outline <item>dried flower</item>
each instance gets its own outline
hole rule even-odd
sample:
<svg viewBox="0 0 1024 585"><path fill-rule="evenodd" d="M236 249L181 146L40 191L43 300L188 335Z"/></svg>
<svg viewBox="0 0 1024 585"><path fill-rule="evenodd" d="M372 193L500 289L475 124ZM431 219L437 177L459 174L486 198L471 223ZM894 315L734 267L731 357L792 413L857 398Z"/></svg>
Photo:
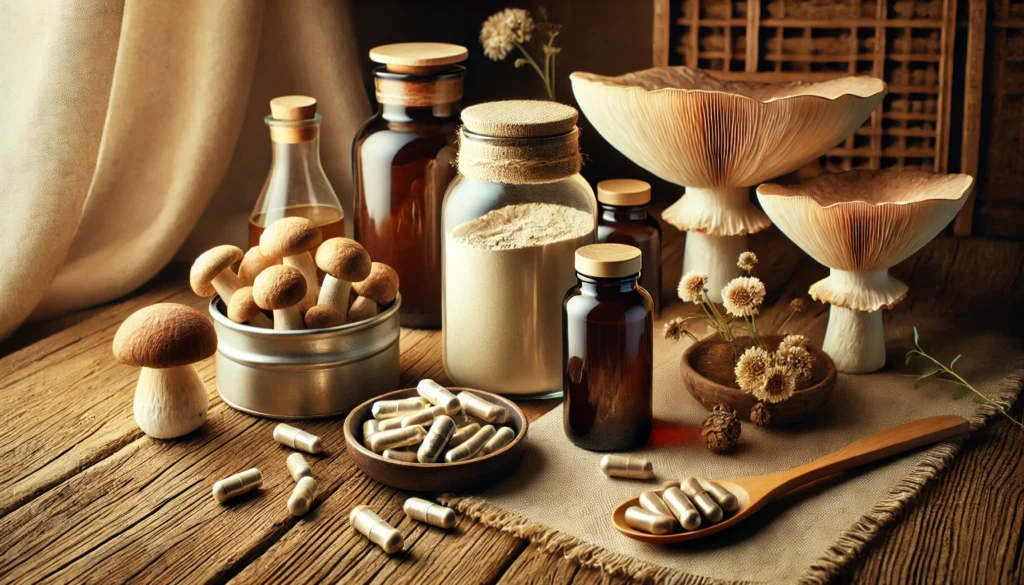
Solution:
<svg viewBox="0 0 1024 585"><path fill-rule="evenodd" d="M705 273L687 272L680 281L678 292L680 299L684 301L699 304L708 280L708 275Z"/></svg>
<svg viewBox="0 0 1024 585"><path fill-rule="evenodd" d="M749 347L740 357L735 366L735 374L737 383L744 392L753 393L755 389L763 385L765 375L772 364L771 357L767 351L758 347Z"/></svg>
<svg viewBox="0 0 1024 585"><path fill-rule="evenodd" d="M798 345L792 345L784 347L780 347L776 354L777 358L777 363L792 371L798 378L805 379L809 378L811 374L814 362L813 357L805 347Z"/></svg>
<svg viewBox="0 0 1024 585"><path fill-rule="evenodd" d="M771 416L769 408L764 402L759 402L750 410L750 421L754 424L760 427L765 427L769 425L771 420Z"/></svg>
<svg viewBox="0 0 1024 585"><path fill-rule="evenodd" d="M757 265L758 261L757 257L753 252L747 251L740 254L737 264L737 266L743 270L749 275Z"/></svg>
<svg viewBox="0 0 1024 585"><path fill-rule="evenodd" d="M801 312L806 310L807 306L805 299L801 297L802 298L796 298L790 301L789 304L790 309L794 312Z"/></svg>
<svg viewBox="0 0 1024 585"><path fill-rule="evenodd" d="M525 9L507 8L490 16L482 25L479 38L486 56L494 61L503 60L516 45L521 45L531 40L535 24L529 12Z"/></svg>
<svg viewBox="0 0 1024 585"><path fill-rule="evenodd" d="M717 404L702 424L701 435L708 449L715 453L722 453L731 450L738 442L741 432L741 426L737 418L737 414L724 404Z"/></svg>
<svg viewBox="0 0 1024 585"><path fill-rule="evenodd" d="M766 291L763 284L757 277L738 277L730 281L722 290L723 304L728 313L737 317L749 317L757 314L757 309L765 299Z"/></svg>
<svg viewBox="0 0 1024 585"><path fill-rule="evenodd" d="M777 403L782 402L790 398L795 390L796 382L796 377L784 367L775 366L768 369L762 385L754 391L755 397L762 401L772 403Z"/></svg>
<svg viewBox="0 0 1024 585"><path fill-rule="evenodd" d="M680 340L684 333L685 327L683 318L679 317L675 317L664 324L664 337L667 339L671 339L676 341Z"/></svg>
<svg viewBox="0 0 1024 585"><path fill-rule="evenodd" d="M797 334L792 334L785 336L778 346L778 351L780 352L792 347L800 347L805 349L810 345L810 341L806 336Z"/></svg>

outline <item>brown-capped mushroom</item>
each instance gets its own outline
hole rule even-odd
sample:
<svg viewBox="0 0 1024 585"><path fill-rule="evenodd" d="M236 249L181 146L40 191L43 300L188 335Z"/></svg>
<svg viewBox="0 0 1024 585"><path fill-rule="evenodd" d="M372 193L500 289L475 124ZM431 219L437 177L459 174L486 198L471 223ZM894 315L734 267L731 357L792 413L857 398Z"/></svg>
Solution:
<svg viewBox="0 0 1024 585"><path fill-rule="evenodd" d="M348 322L354 323L371 318L379 314L380 308L376 302L366 297L358 296L348 311Z"/></svg>
<svg viewBox="0 0 1024 585"><path fill-rule="evenodd" d="M260 251L259 246L252 246L244 255L239 266L238 273L239 278L242 283L247 286L252 286L257 275L270 266L281 264L281 259L264 256Z"/></svg>
<svg viewBox="0 0 1024 585"><path fill-rule="evenodd" d="M237 290L232 296L227 308L227 316L233 321L240 323L248 323L256 327L269 328L273 328L273 322L264 314L262 309L257 305L253 296L253 288L250 286L245 286Z"/></svg>
<svg viewBox="0 0 1024 585"><path fill-rule="evenodd" d="M206 297L218 294L223 302L227 305L235 291L243 286L239 278L231 269L232 264L240 261L244 256L240 248L230 245L221 245L213 248L201 254L193 263L190 273L190 286L197 296Z"/></svg>
<svg viewBox="0 0 1024 585"><path fill-rule="evenodd" d="M338 237L325 240L316 252L316 266L325 273L318 300L318 305L331 305L342 311L346 310L351 283L362 281L369 276L371 269L371 260L367 251L357 242L348 238Z"/></svg>
<svg viewBox="0 0 1024 585"><path fill-rule="evenodd" d="M369 298L382 307L386 307L392 303L397 295L399 288L399 277L396 271L388 265L378 262L372 262L369 275L361 281L352 283L352 288L359 296Z"/></svg>
<svg viewBox="0 0 1024 585"><path fill-rule="evenodd" d="M169 439L185 435L199 428L206 419L208 399L206 386L192 364L213 355L217 348L217 339L213 325L206 316L192 308L175 303L160 303L138 310L127 318L118 329L113 340L113 353L120 362L141 368L134 398L134 417L140 429L149 436L160 439Z"/></svg>
<svg viewBox="0 0 1024 585"><path fill-rule="evenodd" d="M322 242L322 234L318 227L310 220L299 217L286 217L271 223L261 235L259 247L262 254L268 257L281 258L284 264L298 269L306 280L306 290L303 297L298 304L298 310L303 313L310 307L316 305L319 293L319 283L316 265L310 252Z"/></svg>
<svg viewBox="0 0 1024 585"><path fill-rule="evenodd" d="M306 313L304 317L305 325L307 329L318 329L336 327L346 323L346 314L332 305L325 305L321 304L310 308Z"/></svg>
<svg viewBox="0 0 1024 585"><path fill-rule="evenodd" d="M279 265L267 268L256 277L253 289L254 300L259 307L265 310L272 310L274 315L274 330L291 330L304 328L303 318L296 305L303 299L307 292L305 279L299 269L285 265Z"/></svg>

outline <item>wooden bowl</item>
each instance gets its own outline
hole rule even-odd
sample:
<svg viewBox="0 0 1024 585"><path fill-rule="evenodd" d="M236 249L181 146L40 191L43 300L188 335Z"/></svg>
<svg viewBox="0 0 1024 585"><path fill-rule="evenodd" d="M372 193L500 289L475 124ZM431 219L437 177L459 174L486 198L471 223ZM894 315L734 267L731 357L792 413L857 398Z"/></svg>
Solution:
<svg viewBox="0 0 1024 585"><path fill-rule="evenodd" d="M751 409L759 402L755 397L740 390L734 381L733 366L728 356L719 356L728 345L717 335L690 346L683 354L680 367L684 387L710 411L716 404L724 404L736 411L741 419L749 421ZM810 380L800 383L791 398L781 403L768 404L771 425L791 423L808 417L824 405L831 397L835 387L837 372L834 364L830 357L818 348L807 348L815 359ZM783 336L771 335L764 338L769 349L774 350L782 340ZM737 340L739 353L751 345L749 337Z"/></svg>
<svg viewBox="0 0 1024 585"><path fill-rule="evenodd" d="M387 393L365 402L353 409L344 421L344 435L348 451L356 466L368 476L379 482L402 490L422 492L462 492L478 489L508 475L518 464L522 455L528 428L528 421L518 406L508 399L487 392L466 388L448 388L455 394L467 389L482 399L505 407L510 415L506 424L517 432L512 442L499 450L479 458L453 463L440 463L428 464L398 461L388 459L367 449L362 443L362 427L365 420L372 418L371 411L372 404L378 400L400 399L418 396L416 389L405 389Z"/></svg>

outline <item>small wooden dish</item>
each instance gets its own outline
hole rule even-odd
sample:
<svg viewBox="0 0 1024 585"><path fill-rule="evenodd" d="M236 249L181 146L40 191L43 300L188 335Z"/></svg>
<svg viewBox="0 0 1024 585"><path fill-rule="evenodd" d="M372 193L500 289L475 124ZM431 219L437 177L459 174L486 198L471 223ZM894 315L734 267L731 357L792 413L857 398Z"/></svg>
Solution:
<svg viewBox="0 0 1024 585"><path fill-rule="evenodd" d="M344 435L348 451L356 466L368 476L379 482L402 490L420 492L461 492L473 490L494 482L510 473L518 464L522 455L528 428L528 421L518 406L508 399L486 392L468 388L448 388L455 394L467 389L482 399L506 407L510 419L503 425L513 428L516 432L515 438L503 448L482 457L461 462L428 464L390 460L362 446L362 428L364 421L372 418L371 411L372 404L378 400L391 400L418 396L416 389L404 389L381 395L365 402L353 409L344 421Z"/></svg>
<svg viewBox="0 0 1024 585"><path fill-rule="evenodd" d="M725 356L714 356L729 346L717 335L689 346L682 356L680 368L684 387L709 410L718 404L724 404L736 411L742 420L750 421L750 411L758 402L757 398L740 390L734 381L733 366ZM830 357L818 348L809 347L814 363L810 380L799 384L793 396L782 403L768 404L771 425L791 423L808 417L828 402L834 391L837 375L836 367ZM784 336L772 335L763 337L769 349L774 350L782 340ZM749 338L741 338L738 342L738 351L743 352L750 344Z"/></svg>

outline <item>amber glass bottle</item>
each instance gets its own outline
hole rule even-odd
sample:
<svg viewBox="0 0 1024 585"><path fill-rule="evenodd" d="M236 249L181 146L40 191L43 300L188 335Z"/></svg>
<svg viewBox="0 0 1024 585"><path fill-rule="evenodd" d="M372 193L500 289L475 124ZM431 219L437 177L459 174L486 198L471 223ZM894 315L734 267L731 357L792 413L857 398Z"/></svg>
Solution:
<svg viewBox="0 0 1024 585"><path fill-rule="evenodd" d="M374 70L378 112L357 133L353 147L355 236L374 260L393 266L404 286L400 317L403 327L436 328L441 326L441 207L447 186L455 175L456 136L465 68L454 64L466 58L466 48L438 43L404 43L374 48L370 59L386 65Z"/></svg>
<svg viewBox="0 0 1024 585"><path fill-rule="evenodd" d="M640 249L620 244L595 244L577 249L575 262L578 284L567 292L563 305L563 380L564 388L563 421L566 435L576 446L595 451L623 451L635 449L648 440L652 427L653 357L653 321L651 296L637 283L642 267Z"/></svg>
<svg viewBox="0 0 1024 585"><path fill-rule="evenodd" d="M660 226L655 218L648 213L648 205L651 199L651 190L648 182L631 179L613 179L600 182L597 186L597 196L599 204L598 243L618 243L633 246L641 250L643 265L640 283L653 299L655 313L661 310L661 250L662 234Z"/></svg>

